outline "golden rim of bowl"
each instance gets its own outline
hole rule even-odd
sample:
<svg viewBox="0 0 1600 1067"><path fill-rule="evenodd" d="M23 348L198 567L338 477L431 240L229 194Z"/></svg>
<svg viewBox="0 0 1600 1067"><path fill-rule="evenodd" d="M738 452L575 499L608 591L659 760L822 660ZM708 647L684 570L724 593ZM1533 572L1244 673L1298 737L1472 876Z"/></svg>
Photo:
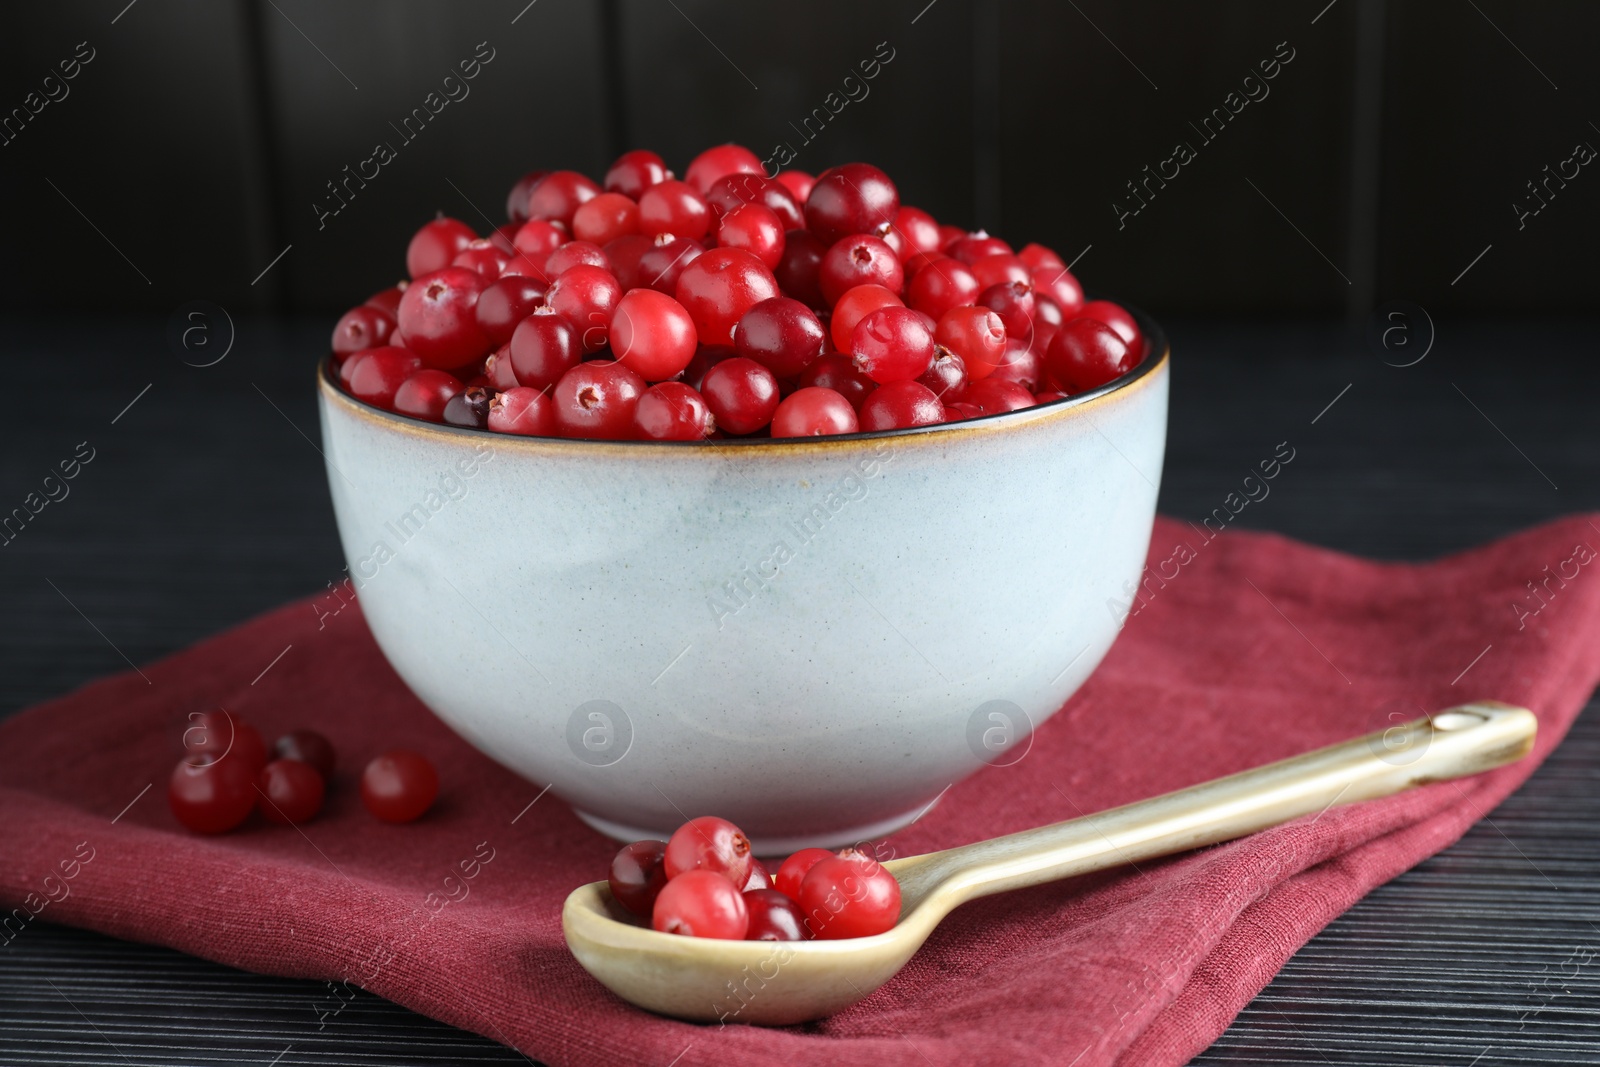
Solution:
<svg viewBox="0 0 1600 1067"><path fill-rule="evenodd" d="M1105 385L1077 395L1031 407L951 423L850 434L784 438L742 438L702 441L603 440L524 436L425 421L378 409L345 393L336 383L331 356L318 361L318 385L325 399L383 429L439 441L466 444L488 438L500 446L550 453L577 451L595 454L625 450L627 454L743 454L755 449L790 454L797 450L858 451L870 449L880 441L895 440L899 443L935 443L1037 426L1059 419L1079 416L1092 406L1131 394L1152 381L1169 366L1170 348L1163 330L1141 311L1123 305L1138 321L1151 353L1135 369Z"/></svg>

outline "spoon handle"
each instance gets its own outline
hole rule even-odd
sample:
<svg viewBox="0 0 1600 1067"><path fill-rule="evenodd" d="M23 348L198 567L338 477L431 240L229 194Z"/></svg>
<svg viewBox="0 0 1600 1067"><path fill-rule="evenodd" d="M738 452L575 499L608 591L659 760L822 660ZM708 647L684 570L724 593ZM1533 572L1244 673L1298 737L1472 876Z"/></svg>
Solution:
<svg viewBox="0 0 1600 1067"><path fill-rule="evenodd" d="M1390 795L1418 785L1466 776L1513 762L1531 750L1538 722L1529 710L1492 701L1478 701L1309 753L1096 814L886 865L899 877L908 896L936 895L946 910L966 900L1230 840L1338 805Z"/></svg>

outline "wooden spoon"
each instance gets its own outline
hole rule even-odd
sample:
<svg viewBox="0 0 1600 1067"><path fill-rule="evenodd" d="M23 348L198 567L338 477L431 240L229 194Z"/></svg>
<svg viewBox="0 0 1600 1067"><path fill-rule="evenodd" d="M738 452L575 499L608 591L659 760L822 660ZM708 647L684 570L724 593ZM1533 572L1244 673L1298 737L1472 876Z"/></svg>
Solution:
<svg viewBox="0 0 1600 1067"><path fill-rule="evenodd" d="M623 999L646 1009L681 1019L783 1025L827 1016L863 999L900 970L946 913L970 899L1227 841L1339 805L1385 796L1422 784L1467 776L1515 761L1530 752L1538 724L1530 710L1482 700L1306 754L1096 814L951 849L886 862L902 888L902 911L896 927L882 934L854 939L790 942L714 940L660 933L639 925L611 899L606 881L584 885L570 894L563 908L563 928L570 950L587 971Z"/></svg>

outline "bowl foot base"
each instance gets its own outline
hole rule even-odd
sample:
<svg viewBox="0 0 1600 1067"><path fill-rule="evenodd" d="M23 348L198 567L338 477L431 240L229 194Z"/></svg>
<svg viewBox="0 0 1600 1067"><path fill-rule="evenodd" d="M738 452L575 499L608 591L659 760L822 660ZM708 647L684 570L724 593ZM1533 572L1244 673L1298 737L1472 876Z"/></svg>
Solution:
<svg viewBox="0 0 1600 1067"><path fill-rule="evenodd" d="M816 847L835 849L883 837L905 827L929 811L942 798L942 793L901 814L865 825L809 835L793 836L773 836L751 835L752 850L759 857L785 857L803 848ZM589 826L601 833L623 843L646 839L666 840L676 827L660 828L637 827L602 818L574 808L574 813Z"/></svg>

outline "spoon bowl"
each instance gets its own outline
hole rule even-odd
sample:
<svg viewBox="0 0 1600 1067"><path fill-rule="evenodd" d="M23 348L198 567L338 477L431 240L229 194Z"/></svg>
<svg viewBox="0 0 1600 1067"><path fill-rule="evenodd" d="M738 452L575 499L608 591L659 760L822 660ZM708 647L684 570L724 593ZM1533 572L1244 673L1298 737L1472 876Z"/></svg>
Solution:
<svg viewBox="0 0 1600 1067"><path fill-rule="evenodd" d="M574 889L564 904L562 922L568 946L583 968L620 997L647 1010L686 1020L786 1025L824 1017L863 999L900 970L949 911L971 899L1227 841L1339 805L1390 795L1415 786L1476 774L1520 759L1532 749L1538 721L1529 710L1493 701L1480 701L1292 758L1096 814L951 849L884 862L900 883L903 907L897 924L885 933L861 938L791 942L714 940L661 933L645 926L613 900L605 881Z"/></svg>

